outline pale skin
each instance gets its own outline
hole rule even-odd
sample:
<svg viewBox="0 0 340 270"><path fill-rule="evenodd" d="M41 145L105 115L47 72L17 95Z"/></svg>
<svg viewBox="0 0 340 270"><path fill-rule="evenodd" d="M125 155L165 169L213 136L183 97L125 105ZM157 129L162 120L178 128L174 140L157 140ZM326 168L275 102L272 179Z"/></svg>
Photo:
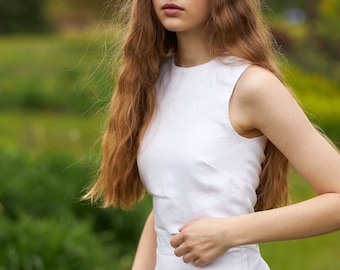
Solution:
<svg viewBox="0 0 340 270"><path fill-rule="evenodd" d="M258 66L251 66L244 72L236 86L230 102L230 118L234 128L242 137L255 137L263 134L280 149L297 171L307 180L317 193L316 197L299 203L271 210L263 211L230 218L218 218L204 217L190 222L179 228L179 233L170 240L175 255L182 258L185 263L193 263L196 267L201 267L212 262L230 248L241 245L310 237L335 231L340 229L340 157L338 153L315 129L288 90L272 73ZM176 31L179 47L176 64L185 67L205 63L211 59L205 41L203 26L181 25L181 20L177 18L171 21L173 27L181 27L181 31ZM153 270L155 266L156 237L153 225L153 213L151 213L144 228L134 264L132 270ZM156 4L163 1L153 0L156 9ZM187 3L193 0L177 1ZM161 20L165 28L167 22Z"/></svg>
<svg viewBox="0 0 340 270"><path fill-rule="evenodd" d="M140 270L144 269L146 270L150 269L155 269L156 263L156 246L157 248L156 239L156 235L154 227L154 216L152 210L145 224L139 243L137 251L133 265L131 270Z"/></svg>

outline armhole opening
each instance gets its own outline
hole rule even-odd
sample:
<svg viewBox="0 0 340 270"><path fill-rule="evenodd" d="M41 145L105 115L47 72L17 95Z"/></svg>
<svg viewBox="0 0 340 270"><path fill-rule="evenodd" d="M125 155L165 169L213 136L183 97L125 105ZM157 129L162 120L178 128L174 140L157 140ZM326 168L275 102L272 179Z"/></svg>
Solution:
<svg viewBox="0 0 340 270"><path fill-rule="evenodd" d="M230 108L231 108L231 101L237 88L239 82L244 75L245 72L252 66L254 65L250 64L249 64L242 70L235 83L233 86L230 97L228 101L229 102L228 107L228 115L231 128L236 135L243 139L248 140L254 140L265 137L264 136L259 130L259 133L257 134L254 133L253 136L249 131L249 135L251 136L247 136L244 134L240 134L235 127L232 120Z"/></svg>

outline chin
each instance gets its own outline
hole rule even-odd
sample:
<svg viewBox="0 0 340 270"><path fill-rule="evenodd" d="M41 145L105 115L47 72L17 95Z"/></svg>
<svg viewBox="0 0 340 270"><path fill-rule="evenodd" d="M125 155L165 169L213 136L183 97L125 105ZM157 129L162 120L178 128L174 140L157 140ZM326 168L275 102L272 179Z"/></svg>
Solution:
<svg viewBox="0 0 340 270"><path fill-rule="evenodd" d="M163 23L163 25L162 23L163 27L169 31L174 32L181 32L185 31L185 27L184 27L181 25L174 23Z"/></svg>

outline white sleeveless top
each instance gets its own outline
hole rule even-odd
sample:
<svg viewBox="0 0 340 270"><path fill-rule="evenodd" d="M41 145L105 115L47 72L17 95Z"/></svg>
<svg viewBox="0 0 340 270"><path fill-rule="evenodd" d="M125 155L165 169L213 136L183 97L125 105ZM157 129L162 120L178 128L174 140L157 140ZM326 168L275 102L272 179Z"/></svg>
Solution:
<svg viewBox="0 0 340 270"><path fill-rule="evenodd" d="M264 136L250 139L245 138L236 133L231 124L229 116L229 101L236 83L249 64L236 57L228 57L221 59L215 59L201 65L187 68L178 67L174 63L174 58L170 57L162 64L158 81L156 85L157 107L155 115L141 143L138 159L138 166L142 180L148 192L153 198L153 203L157 241L157 263L156 270L191 270L197 269L192 263L186 264L179 258L174 255L174 251L169 242L172 236L177 233L179 228L191 220L206 216L222 218L254 212L254 207L257 200L256 192L259 182L259 176L264 158L264 149L267 141ZM269 268L260 255L258 245L247 245L233 248L215 261L203 268L214 270L230 269L235 270L264 270Z"/></svg>

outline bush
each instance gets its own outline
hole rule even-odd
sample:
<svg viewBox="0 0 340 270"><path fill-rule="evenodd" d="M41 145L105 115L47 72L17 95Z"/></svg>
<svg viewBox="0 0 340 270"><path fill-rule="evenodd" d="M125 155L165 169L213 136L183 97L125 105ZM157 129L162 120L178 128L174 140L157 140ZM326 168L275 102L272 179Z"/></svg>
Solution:
<svg viewBox="0 0 340 270"><path fill-rule="evenodd" d="M47 153L42 156L35 157L26 155L20 151L8 151L2 150L0 153L0 161L1 159L0 170L4 178L3 183L0 188L0 200L3 206L5 215L13 219L15 219L24 214L34 217L43 217L50 216L55 217L60 216L65 217L70 216L69 207L77 203L79 195L79 189L86 176L86 172L82 167L70 166L73 161L67 153Z"/></svg>
<svg viewBox="0 0 340 270"><path fill-rule="evenodd" d="M116 256L114 249L103 245L100 238L92 232L88 223L74 223L64 219L60 220L57 218L47 218L33 219L30 217L22 215L15 221L8 219L0 218L0 244L2 252L0 254L0 269L24 270L32 269L36 270L49 269L75 269L90 270L115 269L115 260L111 260Z"/></svg>
<svg viewBox="0 0 340 270"><path fill-rule="evenodd" d="M304 73L300 70L295 68L295 69L287 74L287 80L300 102L310 120L314 123L328 136L337 144L340 145L340 106L339 108L340 100L340 94L338 85L317 74Z"/></svg>
<svg viewBox="0 0 340 270"><path fill-rule="evenodd" d="M143 224L149 209L148 200L137 206L136 210L128 213L115 209L100 209L92 206L85 202L79 202L81 190L89 180L91 173L91 168L86 160L76 161L68 152L47 152L35 155L31 155L19 150L7 150L3 146L0 150L0 170L2 174L2 184L0 188L0 244L1 248L0 261L0 269L41 269L122 269L112 265L130 265L138 241Z"/></svg>
<svg viewBox="0 0 340 270"><path fill-rule="evenodd" d="M46 19L44 15L44 0L14 0L8 1L4 0L0 0L0 32L7 33L40 32L48 30L49 26Z"/></svg>

